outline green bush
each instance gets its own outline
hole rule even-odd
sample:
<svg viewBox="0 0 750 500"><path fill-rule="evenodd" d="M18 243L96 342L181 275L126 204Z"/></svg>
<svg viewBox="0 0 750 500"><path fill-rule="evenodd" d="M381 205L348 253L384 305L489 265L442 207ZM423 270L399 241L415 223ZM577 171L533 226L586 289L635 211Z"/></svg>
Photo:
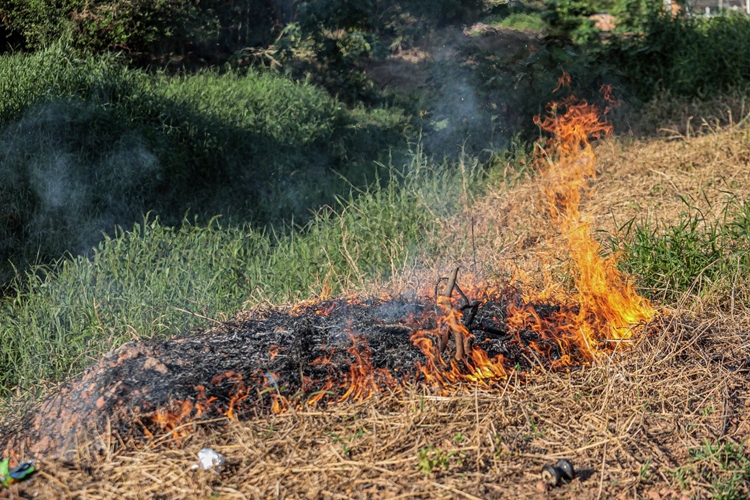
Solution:
<svg viewBox="0 0 750 500"><path fill-rule="evenodd" d="M124 51L133 59L140 62L196 62L207 59L220 60L240 48L270 43L276 31L292 14L292 0L258 0L251 2L227 2L219 0L6 0L0 6L0 17L8 30L22 37L27 47L36 49L48 46L63 37L76 47L97 51L117 50Z"/></svg>
<svg viewBox="0 0 750 500"><path fill-rule="evenodd" d="M597 13L594 3L586 0L546 0L545 4L549 9L544 13L543 18L552 29L552 36L557 36L568 37L577 42L589 42L594 40L598 35L598 30L594 30L594 23L587 17Z"/></svg>
<svg viewBox="0 0 750 500"><path fill-rule="evenodd" d="M503 19L498 25L519 30L526 30L541 31L548 26L540 14L536 13L526 13L520 12L518 13L512 13Z"/></svg>
<svg viewBox="0 0 750 500"><path fill-rule="evenodd" d="M257 0L250 2L229 2L218 0L5 0L0 6L0 19L6 31L20 37L27 48L37 49L48 46L63 37L76 47L100 52L111 50L125 51L131 59L140 63L199 64L223 62L240 49L269 45L289 22L296 19L307 33L342 30L389 35L414 29L415 22L432 26L455 21L466 21L476 16L484 7L485 0L438 0L433 2L381 0L354 1L350 0Z"/></svg>
<svg viewBox="0 0 750 500"><path fill-rule="evenodd" d="M663 89L675 95L693 97L703 97L739 88L746 88L750 82L750 17L742 15L731 15L708 18L697 17L689 18L665 16L658 13L649 17L640 36L616 38L605 56L626 75L630 88L645 101Z"/></svg>
<svg viewBox="0 0 750 500"><path fill-rule="evenodd" d="M180 78L129 69L112 56L81 58L70 54L66 48L59 45L32 55L5 55L0 62L0 242L1 275L4 281L13 272L8 260L22 266L38 258L41 262L60 257L65 251L80 252L98 242L102 231L111 231L116 224L129 225L151 210L167 224L179 224L187 211L207 219L220 214L258 226L277 225L293 220L302 223L319 207L350 191L352 185L362 187L387 174L376 163L388 161L393 147L396 163L399 149L405 149L407 120L396 111L349 109L313 85L295 83L274 74L252 70L245 74L206 72Z"/></svg>

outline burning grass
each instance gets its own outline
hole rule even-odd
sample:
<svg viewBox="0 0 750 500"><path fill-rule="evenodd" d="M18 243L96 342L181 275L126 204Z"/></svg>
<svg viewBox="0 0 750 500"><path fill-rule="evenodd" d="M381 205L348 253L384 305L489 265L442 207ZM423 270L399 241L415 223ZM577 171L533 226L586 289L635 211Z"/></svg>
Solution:
<svg viewBox="0 0 750 500"><path fill-rule="evenodd" d="M431 303L417 302L408 321L402 309L393 322L379 318L363 329L363 318L384 304L353 302L339 319L330 303L307 303L293 312L323 319L308 321L311 331L347 317L365 337L349 336L341 323L336 330L348 343L335 354L320 349L329 343L310 335L259 335L267 327L247 336L265 357L244 361L266 372L251 385L249 375L225 371L220 350L211 366L225 375L209 374L209 385L170 385L192 394L172 394L173 402L155 407L152 419L162 433L149 440L126 432L121 442L97 427L100 436L94 447L78 448L72 462L45 460L45 473L33 484L16 486L14 491L39 492L51 496L147 497L158 491L176 499L218 494L233 497L379 498L384 497L623 497L677 498L708 494L718 498L744 498L749 494L750 460L744 441L748 438L749 311L739 305L728 315L684 307L661 317L616 268L614 257L603 258L586 211L595 197L580 197L595 172L593 151L584 140L592 131L572 127L573 147L546 148L549 168L535 187L521 186L512 193L524 203L488 213L479 226L502 220L506 229L522 223L527 231L512 245L496 246L506 265L493 283L523 283L522 290L502 296L503 287L476 287L464 295L453 274ZM572 460L580 474L572 483L551 491L538 482L540 466L564 456ZM196 451L207 445L229 457L229 467L220 475L187 473ZM473 214L470 241L466 236L466 219L455 218L456 232L446 222L446 244L463 235L471 244L474 267L491 231L478 231L483 240L475 246ZM287 355L298 339L312 338L310 360ZM545 124L561 138L566 112ZM224 399L218 416L204 413L211 398ZM285 357L292 364L277 373L261 363L283 362ZM299 378L289 394L280 389L290 376ZM328 375L303 388L313 371ZM260 400L256 414L243 407L253 400ZM579 112L583 103L569 102L567 111ZM388 338L400 339L390 350L382 348ZM406 362L394 378L393 360ZM230 380L225 394L210 393ZM293 400L298 387L307 399ZM507 273L511 254L519 256ZM159 371L159 358L150 365ZM524 281L535 270L537 278Z"/></svg>
<svg viewBox="0 0 750 500"><path fill-rule="evenodd" d="M213 494L225 498L405 498L414 497L447 498L685 498L714 495L734 481L735 499L746 496L750 474L740 466L722 467L723 460L747 457L743 443L750 435L747 416L750 393L747 386L748 366L742 348L749 317L741 323L722 316L698 321L684 317L671 317L654 336L641 338L626 354L615 352L604 362L566 375L542 370L524 384L512 376L503 390L488 392L474 386L443 397L431 389L408 387L401 392L380 394L367 401L318 409L291 410L284 414L229 423L224 427L204 427L184 438L180 447L161 441L154 447L113 447L94 459L85 454L71 461L46 460L38 464L43 473L29 483L14 486L13 495L40 493L41 498L153 498L204 498ZM580 477L564 487L545 492L538 483L540 467L563 456L573 460ZM189 472L198 450L207 445L227 456L229 467L221 474ZM724 456L719 451L736 450Z"/></svg>
<svg viewBox="0 0 750 500"><path fill-rule="evenodd" d="M184 422L216 410L231 420L250 411L263 412L269 395L274 414L319 403L319 394L345 388L339 400L364 400L375 394L415 381L439 388L447 395L471 383L484 390L508 385L512 377L526 381L538 369L563 370L602 360L656 316L656 312L617 269L613 258L602 259L598 243L592 238L589 223L579 210L581 193L593 172L596 159L588 137L610 132L595 107L571 98L559 105L551 104L549 115L539 125L554 134L548 145L541 175L552 218L558 223L575 267L575 292L570 294L548 287L535 292L519 280L516 291L507 286L476 285L472 300L460 289L456 267L441 292L436 285L434 303L396 301L363 303L359 301L301 304L287 316L274 311L266 318L255 318L203 337L122 346L49 399L33 414L19 423L5 440L8 454L29 453L38 456L68 456L78 443L88 443L94 432L104 436L104 442L133 437L139 425L146 436L153 436L153 425L173 434ZM352 343L342 360L340 343L335 340L344 330ZM386 324L379 311L395 306L401 310L393 315L392 325ZM446 351L452 334L453 354L446 360ZM379 347L379 359L373 358L373 342ZM190 389L198 395L187 399ZM454 289L461 299L453 299Z"/></svg>

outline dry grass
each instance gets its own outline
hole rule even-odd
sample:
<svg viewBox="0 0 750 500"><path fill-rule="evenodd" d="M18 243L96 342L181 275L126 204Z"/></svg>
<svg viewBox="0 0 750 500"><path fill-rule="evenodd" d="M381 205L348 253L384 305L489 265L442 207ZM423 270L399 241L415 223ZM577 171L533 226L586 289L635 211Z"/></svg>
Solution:
<svg viewBox="0 0 750 500"><path fill-rule="evenodd" d="M598 177L583 200L581 212L587 215L595 231L602 231L601 240L608 234L616 233L629 220L675 223L688 206L699 208L708 220L720 218L729 200L750 199L750 133L746 127L733 126L708 134L636 141L628 138L615 138L599 143L596 149L598 160ZM520 179L509 172L506 182L499 185L458 217L444 221L443 230L445 237L441 251L427 260L427 269L448 269L455 261L482 279L492 275L511 276L521 271L532 279L545 273L564 274L568 261L564 239L546 211L547 206L540 186L525 174ZM433 279L434 271L410 280L412 285Z"/></svg>
<svg viewBox="0 0 750 500"><path fill-rule="evenodd" d="M51 460L38 463L40 471L32 480L14 486L4 493L9 499L38 494L38 498L419 498L707 498L732 479L733 470L723 470L715 455L699 452L704 445L741 444L750 437L750 337L750 304L728 316L718 311L686 307L671 310L650 326L650 334L619 345L604 362L570 373L538 372L523 384L513 378L493 393L464 387L449 395L415 386L362 403L337 405L315 412L300 411L201 428L178 445L153 447L128 444L102 457L84 457L69 463ZM611 231L631 217L654 217L668 222L685 207L675 196L692 198L710 213L731 195L747 198L750 194L750 174L746 132L736 127L706 136L630 144L613 139L598 146L601 174L582 211L590 213L595 227ZM456 219L445 221L442 252L393 280L390 286L393 293L432 285L437 271L459 261L479 279L522 272L532 275L566 275L560 236L543 210L537 186L527 178L494 190ZM563 457L571 459L580 476L569 484L549 490L538 480L541 466ZM190 471L199 449L208 446L226 455L230 466L221 474ZM750 493L745 485L734 486L739 498Z"/></svg>
<svg viewBox="0 0 750 500"><path fill-rule="evenodd" d="M719 471L708 462L693 462L689 451L720 439L739 443L750 436L750 389L747 384L747 368L733 371L748 352L747 328L750 315L741 324L719 317L697 321L679 317L664 318L654 329L655 333L598 365L568 374L538 373L524 386L512 378L506 387L492 393L465 388L448 397L412 388L360 404L338 405L316 412L295 412L198 431L176 448L136 449L130 446L103 458L70 462L48 461L38 464L42 472L32 481L12 489L10 497L38 493L40 498L204 498L214 495L224 498L547 498L678 498L709 494L711 487L699 474ZM573 460L580 479L547 492L539 483L540 466L563 457ZM199 449L209 446L225 455L231 465L221 475L189 471ZM685 467L682 487L678 479L680 467Z"/></svg>

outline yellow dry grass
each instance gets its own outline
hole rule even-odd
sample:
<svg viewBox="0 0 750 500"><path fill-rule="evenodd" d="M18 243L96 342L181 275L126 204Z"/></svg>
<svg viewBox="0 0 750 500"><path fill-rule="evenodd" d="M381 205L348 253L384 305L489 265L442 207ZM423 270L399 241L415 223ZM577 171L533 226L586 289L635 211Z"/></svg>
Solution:
<svg viewBox="0 0 750 500"><path fill-rule="evenodd" d="M716 456L698 451L706 444L728 443L739 446L750 436L750 338L750 304L728 313L688 307L667 312L649 327L649 334L618 345L604 362L569 373L536 372L524 385L512 377L505 386L492 393L465 386L448 395L420 387L411 387L361 403L333 405L313 412L301 411L199 428L179 444L146 446L129 443L99 457L82 456L70 462L48 460L38 464L38 475L5 491L5 497L113 499L180 498L467 498L708 498L732 478L733 470L723 470ZM744 199L750 195L750 155L746 130L735 127L699 137L635 142L613 139L598 145L600 174L582 208L598 229L612 231L631 217L672 221L685 207L679 195L718 217L720 208L732 195ZM454 219L444 222L442 251L390 282L393 293L428 287L438 273L457 262L480 279L495 279L513 274L565 276L564 243L545 211L533 179L517 179L498 187ZM540 482L540 468L563 457L571 460L579 474L571 483L550 489ZM207 446L225 455L229 466L220 474L190 470L198 451ZM747 483L735 491L748 495Z"/></svg>
<svg viewBox="0 0 750 500"><path fill-rule="evenodd" d="M721 317L698 321L672 315L655 326L653 334L615 352L607 362L571 373L537 373L525 386L512 378L502 390L487 392L466 387L447 397L428 390L408 389L362 403L337 405L321 411L288 413L198 430L178 446L137 449L131 445L100 459L83 458L69 462L47 461L38 464L42 472L27 484L12 488L10 498L37 493L40 498L206 498L212 495L222 498L617 498L687 498L710 494L711 487L699 474L716 468L709 462L693 462L688 451L721 439L739 443L749 437L747 372L737 355L747 354L746 320L742 325ZM572 483L547 491L538 481L541 465L569 457L580 474ZM199 449L208 446L225 455L230 465L221 474L190 470Z"/></svg>
<svg viewBox="0 0 750 500"><path fill-rule="evenodd" d="M744 127L733 126L700 136L636 140L616 137L602 142L595 148L598 159L597 177L582 202L581 213L586 215L602 241L606 234L614 234L629 220L674 223L692 207L700 210L707 220L721 218L729 201L750 199L750 132ZM445 269L456 262L482 279L494 275L513 275L520 269L528 278L564 270L568 264L565 241L553 221L546 213L547 203L540 186L526 175L521 179L515 179L509 174L510 182L500 185L470 207L460 216L444 222L442 251L428 261L427 269ZM434 270L429 276L421 276L422 282L435 276ZM412 277L410 283L419 281Z"/></svg>

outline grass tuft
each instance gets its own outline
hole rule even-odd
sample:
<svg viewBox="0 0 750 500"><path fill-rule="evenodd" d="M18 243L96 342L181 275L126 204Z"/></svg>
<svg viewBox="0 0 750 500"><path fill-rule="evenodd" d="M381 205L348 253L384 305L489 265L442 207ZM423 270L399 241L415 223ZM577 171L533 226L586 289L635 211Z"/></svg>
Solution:
<svg viewBox="0 0 750 500"><path fill-rule="evenodd" d="M622 268L636 277L638 283L649 296L670 303L677 303L686 292L697 296L716 295L724 306L734 307L734 302L741 299L734 293L750 280L750 201L728 203L723 212L723 218L717 221L708 219L701 210L690 206L673 224L655 223L648 220L641 222L631 219L611 241L613 248L623 251Z"/></svg>

